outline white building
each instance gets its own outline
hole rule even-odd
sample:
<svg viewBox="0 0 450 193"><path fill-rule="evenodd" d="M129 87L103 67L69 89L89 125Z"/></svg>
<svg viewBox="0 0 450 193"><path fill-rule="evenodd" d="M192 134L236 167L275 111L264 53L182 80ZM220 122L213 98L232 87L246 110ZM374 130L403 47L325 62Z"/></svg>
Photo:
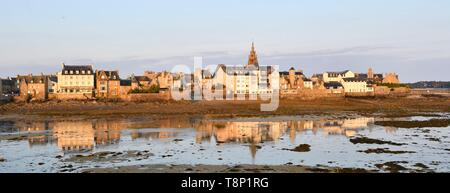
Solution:
<svg viewBox="0 0 450 193"><path fill-rule="evenodd" d="M228 95L232 93L235 94L249 94L254 95L261 94L272 93L270 82L271 78L271 67L260 67L258 61L255 49L252 43L252 47L247 65L243 66L226 66L222 64L218 65L212 81L216 89L217 88L222 88L226 89Z"/></svg>
<svg viewBox="0 0 450 193"><path fill-rule="evenodd" d="M361 93L374 92L374 90L372 86L370 85L368 85L367 80L356 78L344 78L341 82L344 88L345 93Z"/></svg>
<svg viewBox="0 0 450 193"><path fill-rule="evenodd" d="M63 64L62 69L57 75L58 86L57 93L74 94L81 94L87 96L92 96L95 89L95 75L91 65L81 66L70 66Z"/></svg>
<svg viewBox="0 0 450 193"><path fill-rule="evenodd" d="M303 80L304 84L304 88L309 89L313 89L313 81L310 79L304 77Z"/></svg>
<svg viewBox="0 0 450 193"><path fill-rule="evenodd" d="M342 79L347 78L355 78L355 73L349 70L345 70L347 71L337 72L327 72L323 73L323 81L326 82L342 82Z"/></svg>

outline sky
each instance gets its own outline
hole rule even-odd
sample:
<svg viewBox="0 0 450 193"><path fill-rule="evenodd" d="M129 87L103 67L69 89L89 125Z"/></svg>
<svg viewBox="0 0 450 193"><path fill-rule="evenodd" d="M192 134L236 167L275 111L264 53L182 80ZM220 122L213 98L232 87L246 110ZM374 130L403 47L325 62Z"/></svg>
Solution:
<svg viewBox="0 0 450 193"><path fill-rule="evenodd" d="M303 70L307 75L326 71L351 70L357 72L366 72L370 66L378 73L397 72L402 82L412 82L426 80L450 81L450 0L444 0L248 0L75 0L0 0L0 77L13 76L20 74L56 73L61 67L61 62L70 65L93 64L96 69L119 70L122 79L131 74L142 74L146 70L169 70L176 65L192 65L196 56L203 57L204 65L224 64L231 65L241 65L246 63L252 42L254 41L260 65L279 65L281 70L286 70L292 67Z"/></svg>

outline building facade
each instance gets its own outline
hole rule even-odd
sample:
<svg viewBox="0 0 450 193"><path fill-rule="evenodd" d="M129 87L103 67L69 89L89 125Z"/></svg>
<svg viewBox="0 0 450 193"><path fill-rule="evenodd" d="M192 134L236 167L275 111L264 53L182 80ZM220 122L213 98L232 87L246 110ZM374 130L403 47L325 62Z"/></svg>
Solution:
<svg viewBox="0 0 450 193"><path fill-rule="evenodd" d="M109 71L99 70L101 71L96 71L96 97L99 98L119 98L120 96L120 79L118 71Z"/></svg>
<svg viewBox="0 0 450 193"><path fill-rule="evenodd" d="M13 95L19 93L19 89L18 85L17 78L12 78L8 77L4 79L0 79L0 95Z"/></svg>
<svg viewBox="0 0 450 193"><path fill-rule="evenodd" d="M373 86L367 83L369 82L365 79L357 78L344 78L342 82L341 82L344 88L345 93L363 93L374 92Z"/></svg>
<svg viewBox="0 0 450 193"><path fill-rule="evenodd" d="M255 49L254 42L252 45L247 64L244 66L227 66L223 64L218 65L215 73L211 77L211 82L215 88L223 88L227 94L242 95L250 95L265 94L272 93L271 83L272 71L272 67L260 67L257 55Z"/></svg>
<svg viewBox="0 0 450 193"><path fill-rule="evenodd" d="M324 82L343 82L341 81L345 78L355 78L355 73L349 70L345 70L347 71L337 72L325 72L322 77Z"/></svg>
<svg viewBox="0 0 450 193"><path fill-rule="evenodd" d="M95 73L93 70L92 65L67 65L63 64L61 71L57 73L58 87L56 93L61 95L65 95L64 98L67 99L84 99L93 98L95 89Z"/></svg>
<svg viewBox="0 0 450 193"><path fill-rule="evenodd" d="M22 100L47 100L48 98L48 84L49 80L48 76L43 75L35 76L31 75L23 76L18 76L17 79L19 86L19 91L20 89L19 95Z"/></svg>

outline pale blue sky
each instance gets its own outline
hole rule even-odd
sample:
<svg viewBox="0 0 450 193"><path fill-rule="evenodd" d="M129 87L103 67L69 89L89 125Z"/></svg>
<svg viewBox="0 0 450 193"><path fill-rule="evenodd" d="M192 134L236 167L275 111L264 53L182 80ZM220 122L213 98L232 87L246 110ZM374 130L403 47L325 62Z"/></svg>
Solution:
<svg viewBox="0 0 450 193"><path fill-rule="evenodd" d="M365 71L369 67L380 73L394 71L399 73L402 81L407 82L423 80L449 80L450 64L450 0L283 0L279 1L247 0L162 0L156 1L142 0L0 0L0 77L30 73L53 73L59 70L60 63L73 64L93 63L97 69L120 70L122 78L132 73L142 74L144 70L155 70L168 69L177 64L193 64L193 56L204 56L204 64L242 64L246 62L251 42L255 41L260 63L269 65L276 64L285 69L292 66L303 69L308 76L318 72L349 69L355 71Z"/></svg>

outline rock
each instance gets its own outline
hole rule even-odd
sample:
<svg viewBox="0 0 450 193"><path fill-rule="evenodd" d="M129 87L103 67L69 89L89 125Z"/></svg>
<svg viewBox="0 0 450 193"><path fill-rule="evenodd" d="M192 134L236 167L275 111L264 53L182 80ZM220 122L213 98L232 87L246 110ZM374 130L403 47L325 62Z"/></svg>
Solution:
<svg viewBox="0 0 450 193"><path fill-rule="evenodd" d="M429 167L424 164L420 163L417 163L413 166L424 169L429 169Z"/></svg>
<svg viewBox="0 0 450 193"><path fill-rule="evenodd" d="M417 153L413 151L393 151L387 148L378 148L376 149L370 149L363 151L359 151L357 152L362 152L368 154L373 154L371 153L378 154L400 154Z"/></svg>
<svg viewBox="0 0 450 193"><path fill-rule="evenodd" d="M298 152L307 152L311 151L310 147L312 147L308 144L302 144L298 146L293 149L283 149L286 150Z"/></svg>
<svg viewBox="0 0 450 193"><path fill-rule="evenodd" d="M389 141L385 141L376 139L373 139L365 137L362 137L358 138L354 138L350 139L350 142L354 144L375 144L382 145L386 144L388 145L401 146L406 144L402 144Z"/></svg>
<svg viewBox="0 0 450 193"><path fill-rule="evenodd" d="M0 162L6 162L6 159L0 156Z"/></svg>
<svg viewBox="0 0 450 193"><path fill-rule="evenodd" d="M383 164L375 164L375 165L377 168L386 170L392 173L398 173L399 171L403 171L408 170L408 169L398 164L401 163L408 163L406 162L397 162L393 161L395 162L387 162Z"/></svg>

